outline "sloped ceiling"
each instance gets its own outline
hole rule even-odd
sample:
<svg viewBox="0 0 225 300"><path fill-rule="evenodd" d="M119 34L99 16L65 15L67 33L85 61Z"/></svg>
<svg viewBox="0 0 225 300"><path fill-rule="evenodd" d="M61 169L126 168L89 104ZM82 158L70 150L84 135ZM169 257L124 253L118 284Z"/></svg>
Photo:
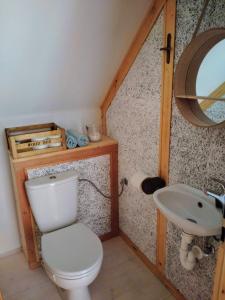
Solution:
<svg viewBox="0 0 225 300"><path fill-rule="evenodd" d="M115 73L148 9L153 1L149 0L9 0L0 0L0 117L55 111L97 107L108 88Z"/></svg>

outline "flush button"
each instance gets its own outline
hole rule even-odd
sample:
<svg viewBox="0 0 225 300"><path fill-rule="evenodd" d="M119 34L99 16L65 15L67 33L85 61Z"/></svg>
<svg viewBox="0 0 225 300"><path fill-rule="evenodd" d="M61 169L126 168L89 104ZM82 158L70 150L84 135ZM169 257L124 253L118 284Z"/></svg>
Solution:
<svg viewBox="0 0 225 300"><path fill-rule="evenodd" d="M56 179L56 176L53 175L48 178L50 179Z"/></svg>

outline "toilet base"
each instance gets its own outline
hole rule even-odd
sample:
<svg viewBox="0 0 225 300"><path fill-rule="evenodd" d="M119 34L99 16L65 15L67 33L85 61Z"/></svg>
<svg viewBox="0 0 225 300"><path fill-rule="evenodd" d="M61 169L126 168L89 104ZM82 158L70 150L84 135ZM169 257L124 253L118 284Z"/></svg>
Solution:
<svg viewBox="0 0 225 300"><path fill-rule="evenodd" d="M65 300L91 300L91 299L88 287L78 287L78 288L71 290L66 290L65 293Z"/></svg>
<svg viewBox="0 0 225 300"><path fill-rule="evenodd" d="M57 286L56 287L57 289L61 299L64 300L91 300L91 299L88 287L84 287L76 289L76 291L72 290L66 290L61 288Z"/></svg>

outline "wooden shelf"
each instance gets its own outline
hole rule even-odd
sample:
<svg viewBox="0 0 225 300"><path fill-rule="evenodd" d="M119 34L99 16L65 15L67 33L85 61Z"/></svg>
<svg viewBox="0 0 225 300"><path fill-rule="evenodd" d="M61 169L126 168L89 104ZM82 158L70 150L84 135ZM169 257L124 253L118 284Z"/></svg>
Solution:
<svg viewBox="0 0 225 300"><path fill-rule="evenodd" d="M225 101L225 98L220 98L210 97L204 96L188 95L176 95L175 97L180 99L195 100L200 100L198 99L202 100L217 101Z"/></svg>
<svg viewBox="0 0 225 300"><path fill-rule="evenodd" d="M101 141L97 142L92 142L88 145L83 147L79 147L72 149L68 149L55 152L47 153L34 156L27 157L15 159L13 158L10 152L9 151L10 161L11 159L13 163L22 163L30 161L34 161L39 160L48 159L66 156L66 157L71 156L76 156L76 154L82 157L82 153L84 154L83 156L86 156L86 153L93 152L98 149L101 148L117 144L119 143L115 140L109 137L105 136L103 136Z"/></svg>

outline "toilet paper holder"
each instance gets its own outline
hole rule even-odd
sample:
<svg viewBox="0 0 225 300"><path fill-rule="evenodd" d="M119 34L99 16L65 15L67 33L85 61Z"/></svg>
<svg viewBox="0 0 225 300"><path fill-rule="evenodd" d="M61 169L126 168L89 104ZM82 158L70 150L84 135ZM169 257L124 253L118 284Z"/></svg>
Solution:
<svg viewBox="0 0 225 300"><path fill-rule="evenodd" d="M140 191L145 193L146 194L152 194L157 190L166 186L166 184L165 180L160 177L156 176L157 177L151 177L147 174L141 171L139 171L132 176L130 181L132 185Z"/></svg>

